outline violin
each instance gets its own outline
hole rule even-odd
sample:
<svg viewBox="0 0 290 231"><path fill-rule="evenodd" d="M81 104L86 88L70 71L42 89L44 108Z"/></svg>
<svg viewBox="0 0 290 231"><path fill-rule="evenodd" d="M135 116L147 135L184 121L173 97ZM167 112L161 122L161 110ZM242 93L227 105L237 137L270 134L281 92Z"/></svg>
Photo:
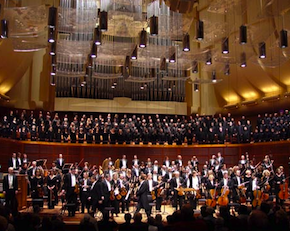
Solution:
<svg viewBox="0 0 290 231"><path fill-rule="evenodd" d="M218 199L218 204L221 206L227 206L229 202L228 195L230 191L231 190L227 189L229 188L224 186L221 190L221 194Z"/></svg>
<svg viewBox="0 0 290 231"><path fill-rule="evenodd" d="M156 198L155 190L152 190L151 192L152 200L155 200Z"/></svg>
<svg viewBox="0 0 290 231"><path fill-rule="evenodd" d="M110 195L110 199L111 201L115 200L115 197L114 190L111 190Z"/></svg>
<svg viewBox="0 0 290 231"><path fill-rule="evenodd" d="M80 188L78 183L76 183L74 189L74 194L75 192L78 196L80 192Z"/></svg>
<svg viewBox="0 0 290 231"><path fill-rule="evenodd" d="M120 190L121 197L122 196L126 196L127 194L128 193L126 188L124 187L123 186Z"/></svg>
<svg viewBox="0 0 290 231"><path fill-rule="evenodd" d="M285 200L288 199L288 183L284 182L284 183L280 185L280 190L278 194L278 195L281 200Z"/></svg>

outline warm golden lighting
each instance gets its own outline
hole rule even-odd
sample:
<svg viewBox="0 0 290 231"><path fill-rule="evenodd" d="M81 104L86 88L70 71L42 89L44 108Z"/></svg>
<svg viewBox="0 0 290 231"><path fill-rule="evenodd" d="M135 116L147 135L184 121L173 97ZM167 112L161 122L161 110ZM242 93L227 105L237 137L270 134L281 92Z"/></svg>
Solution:
<svg viewBox="0 0 290 231"><path fill-rule="evenodd" d="M270 86L261 88L261 90L265 93L270 93L277 92L279 89L280 88L274 85Z"/></svg>
<svg viewBox="0 0 290 231"><path fill-rule="evenodd" d="M257 93L255 92L246 92L242 94L243 98L247 100L253 99L257 98Z"/></svg>
<svg viewBox="0 0 290 231"><path fill-rule="evenodd" d="M229 103L235 103L239 101L240 101L240 99L237 95L233 94L226 96L223 98Z"/></svg>

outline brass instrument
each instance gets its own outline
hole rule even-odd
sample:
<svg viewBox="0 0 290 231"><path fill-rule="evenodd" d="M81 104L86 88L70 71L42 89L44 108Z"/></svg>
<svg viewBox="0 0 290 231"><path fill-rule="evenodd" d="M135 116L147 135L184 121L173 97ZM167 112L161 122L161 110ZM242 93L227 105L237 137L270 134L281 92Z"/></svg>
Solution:
<svg viewBox="0 0 290 231"><path fill-rule="evenodd" d="M120 168L120 159L117 159L114 164L114 167L116 170Z"/></svg>

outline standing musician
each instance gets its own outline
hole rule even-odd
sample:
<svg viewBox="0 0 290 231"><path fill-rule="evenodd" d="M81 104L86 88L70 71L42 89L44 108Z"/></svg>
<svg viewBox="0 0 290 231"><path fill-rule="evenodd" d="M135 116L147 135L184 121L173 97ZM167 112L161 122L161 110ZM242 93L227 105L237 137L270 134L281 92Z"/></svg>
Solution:
<svg viewBox="0 0 290 231"><path fill-rule="evenodd" d="M108 174L105 175L105 179L106 180L102 181L102 187L101 185L102 190L103 202L104 209L105 207L109 207L111 204L110 200L111 194L111 193L113 194L114 193L113 188L111 184L111 176ZM108 216L109 211L103 211L103 213L106 212Z"/></svg>
<svg viewBox="0 0 290 231"><path fill-rule="evenodd" d="M284 190L288 190L288 187L284 188L286 184L285 183L285 176L282 170L281 171L281 167L279 167L278 169L277 167L276 173L274 177L275 186L274 189L275 194L276 198L276 204L281 205L283 206L284 202L284 199L280 198L279 195L280 190ZM282 189L281 188L282 185Z"/></svg>
<svg viewBox="0 0 290 231"><path fill-rule="evenodd" d="M260 191L260 189L259 191L260 187L259 185L260 181L257 176L256 174L252 174L252 178L248 186L251 191L251 195L252 203L253 205L253 201L257 198L254 197L254 193L256 190L256 192ZM258 198L259 200L261 199L259 198ZM257 204L258 206L258 203Z"/></svg>
<svg viewBox="0 0 290 231"><path fill-rule="evenodd" d="M135 156L134 154L132 162L132 166L139 165L139 160L136 154Z"/></svg>
<svg viewBox="0 0 290 231"><path fill-rule="evenodd" d="M14 169L12 170L17 170L19 168L19 164L17 160L17 156L15 152L11 155L13 156L8 160L8 167L12 167Z"/></svg>
<svg viewBox="0 0 290 231"><path fill-rule="evenodd" d="M59 154L59 158L57 158L56 162L56 166L58 169L62 169L63 165L64 167L65 162L63 158L63 155L61 154Z"/></svg>
<svg viewBox="0 0 290 231"><path fill-rule="evenodd" d="M197 200L196 196L200 193L199 190L199 186L200 184L199 179L197 175L197 172L193 170L192 173L193 174L190 174L186 180L187 189L188 188L192 188L196 191L189 192L188 198L190 203L194 210L195 208L196 210Z"/></svg>
<svg viewBox="0 0 290 231"><path fill-rule="evenodd" d="M126 157L126 155L123 155L121 160L120 161L120 168L122 168L123 167L128 168L128 163Z"/></svg>
<svg viewBox="0 0 290 231"><path fill-rule="evenodd" d="M71 168L70 172L66 174L64 178L63 193L65 192L67 204L69 204L68 207L69 216L75 216L75 213L77 205L77 197L79 188L78 183L76 172L75 168Z"/></svg>
<svg viewBox="0 0 290 231"><path fill-rule="evenodd" d="M112 188L111 189L111 194L113 194L113 198L110 198L111 202L111 204L114 208L114 213L116 214L116 218L120 212L119 203L121 199L120 190L120 182L118 178L118 174L116 171L113 175L113 178L110 183L111 183Z"/></svg>
<svg viewBox="0 0 290 231"><path fill-rule="evenodd" d="M135 210L135 215L137 212L138 214L141 209L141 208L145 209L145 212L148 218L150 215L150 209L148 197L149 192L149 188L148 181L146 181L146 176L147 175L143 174L139 177L139 183L140 183L137 190L136 194L138 202L136 212Z"/></svg>
<svg viewBox="0 0 290 231"><path fill-rule="evenodd" d="M265 169L263 172L263 177L261 179L261 188L263 192L264 193L271 194L272 189L273 177L270 176L271 174L269 170Z"/></svg>
<svg viewBox="0 0 290 231"><path fill-rule="evenodd" d="M32 199L37 199L33 201L33 206L39 206L41 209L43 206L43 199L42 201L44 195L43 186L44 182L43 178L41 174L41 170L40 169L36 169L35 174L36 175L31 178L31 195Z"/></svg>
<svg viewBox="0 0 290 231"><path fill-rule="evenodd" d="M180 177L180 173L177 171L174 172L174 177L172 179L170 183L171 193L173 196L173 207L175 207L177 211L179 204L179 208L181 209L183 204L184 199L184 195L179 195L178 190L176 189L183 187L183 185L184 181L182 177Z"/></svg>
<svg viewBox="0 0 290 231"><path fill-rule="evenodd" d="M157 192L157 188L156 187L158 183L152 179L152 175L153 174L149 173L147 175L147 180L149 188L149 195L153 196L152 197L152 200L156 199ZM151 214L151 209L153 208L150 208L150 212ZM149 197L150 199L150 196Z"/></svg>
<svg viewBox="0 0 290 231"><path fill-rule="evenodd" d="M104 213L104 206L103 202L104 198L102 190L102 186L103 182L102 183L102 178L97 179L96 176L92 176L90 179L92 184L89 191L89 195L88 199L91 203L92 207L92 211L95 213L97 208L100 212Z"/></svg>
<svg viewBox="0 0 290 231"><path fill-rule="evenodd" d="M14 215L18 214L17 213L18 208L18 204L16 196L18 192L18 182L17 178L14 174L13 171L13 167L9 167L8 170L8 174L4 176L3 183L3 193L5 196L5 207L9 209L12 213Z"/></svg>
<svg viewBox="0 0 290 231"><path fill-rule="evenodd" d="M241 173L240 170L236 170L235 175L232 179L232 193L233 201L236 202L240 199L239 196L241 196L240 188L238 187L243 186L243 181L241 177Z"/></svg>
<svg viewBox="0 0 290 231"><path fill-rule="evenodd" d="M199 162L196 156L194 155L191 160L191 164L193 168L193 170L198 171L198 166Z"/></svg>
<svg viewBox="0 0 290 231"><path fill-rule="evenodd" d="M159 175L157 180L157 184L158 186L156 190L156 211L161 211L161 207L163 198L164 190L164 183L166 182L163 182L163 177L160 175Z"/></svg>
<svg viewBox="0 0 290 231"><path fill-rule="evenodd" d="M89 174L88 172L84 172L83 175L83 177L80 182L81 188L80 192L81 204L81 211L83 214L86 206L88 212L89 212L90 206L88 202L89 195L91 186L91 180L89 178Z"/></svg>
<svg viewBox="0 0 290 231"><path fill-rule="evenodd" d="M47 184L48 200L48 207L49 209L53 209L56 204L57 192L57 178L55 174L53 169L51 169L50 171L49 169L49 174L46 179Z"/></svg>
<svg viewBox="0 0 290 231"><path fill-rule="evenodd" d="M126 212L124 211L129 211L129 201L130 200L126 199L127 194L129 190L130 185L128 184L130 184L130 180L128 180L122 175L120 175L120 192L122 197L121 198L121 205L122 213Z"/></svg>

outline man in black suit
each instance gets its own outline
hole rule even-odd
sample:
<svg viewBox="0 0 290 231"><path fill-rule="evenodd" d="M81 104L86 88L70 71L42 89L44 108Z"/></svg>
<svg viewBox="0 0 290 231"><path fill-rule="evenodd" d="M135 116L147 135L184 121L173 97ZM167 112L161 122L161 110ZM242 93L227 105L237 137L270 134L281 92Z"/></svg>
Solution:
<svg viewBox="0 0 290 231"><path fill-rule="evenodd" d="M11 155L13 156L8 160L8 167L12 167L15 171L16 170L19 168L19 164L17 160L17 156L15 152Z"/></svg>
<svg viewBox="0 0 290 231"><path fill-rule="evenodd" d="M220 165L224 164L224 159L221 154L221 152L218 152L217 154L217 158L216 158L219 162Z"/></svg>
<svg viewBox="0 0 290 231"><path fill-rule="evenodd" d="M86 206L88 213L90 207L88 201L89 193L91 186L91 182L89 178L89 174L88 172L84 172L83 175L83 179L81 179L81 188L80 193L81 203L81 210L83 214Z"/></svg>
<svg viewBox="0 0 290 231"><path fill-rule="evenodd" d="M134 154L132 162L132 166L139 165L139 160L136 154L135 156Z"/></svg>
<svg viewBox="0 0 290 231"><path fill-rule="evenodd" d="M173 196L173 207L175 207L177 211L179 205L180 210L183 204L184 196L178 195L178 191L176 189L180 187L183 187L184 182L183 178L180 177L180 173L177 171L174 172L174 177L172 179L170 183L171 193Z"/></svg>
<svg viewBox="0 0 290 231"><path fill-rule="evenodd" d="M56 165L58 169L62 169L63 165L64 167L65 162L63 158L62 154L59 154L59 158L57 158L56 163Z"/></svg>
<svg viewBox="0 0 290 231"><path fill-rule="evenodd" d="M127 168L128 168L128 163L126 157L126 155L123 155L122 159L120 161L120 168L124 167Z"/></svg>
<svg viewBox="0 0 290 231"><path fill-rule="evenodd" d="M16 195L18 192L18 183L17 178L13 173L13 167L9 167L8 170L8 175L4 176L3 183L3 193L5 196L6 207L11 210L12 214L15 215L17 214L17 209L18 205L16 197Z"/></svg>
<svg viewBox="0 0 290 231"><path fill-rule="evenodd" d="M104 198L102 194L102 181L101 177L98 179L97 180L95 176L92 176L90 180L91 182L91 186L89 191L89 195L88 199L90 200L92 208L92 210L95 214L97 207L99 210L99 211L103 212L103 200Z"/></svg>
<svg viewBox="0 0 290 231"><path fill-rule="evenodd" d="M103 204L104 207L109 207L111 205L110 200L110 194L113 189L111 182L111 176L108 174L106 174L105 179L102 183L101 188L102 192ZM108 213L109 213L109 211L105 211Z"/></svg>
<svg viewBox="0 0 290 231"><path fill-rule="evenodd" d="M66 194L66 200L67 200L69 216L74 216L75 214L77 199L77 195L75 191L76 186L78 183L76 174L76 170L73 168L72 168L69 173L65 175L63 188L63 192L64 190Z"/></svg>
<svg viewBox="0 0 290 231"><path fill-rule="evenodd" d="M238 190L241 190L238 187L242 185L243 185L243 181L240 175L240 170L237 170L234 177L232 178L231 183L233 198L234 202L237 202L239 199Z"/></svg>
<svg viewBox="0 0 290 231"><path fill-rule="evenodd" d="M135 212L135 214L140 213L138 212L142 209L140 208L144 208L147 216L148 218L150 215L150 209L148 197L149 192L149 188L148 181L146 181L146 175L142 174L139 178L139 182L140 182L136 195L138 197L138 201L137 208Z"/></svg>

